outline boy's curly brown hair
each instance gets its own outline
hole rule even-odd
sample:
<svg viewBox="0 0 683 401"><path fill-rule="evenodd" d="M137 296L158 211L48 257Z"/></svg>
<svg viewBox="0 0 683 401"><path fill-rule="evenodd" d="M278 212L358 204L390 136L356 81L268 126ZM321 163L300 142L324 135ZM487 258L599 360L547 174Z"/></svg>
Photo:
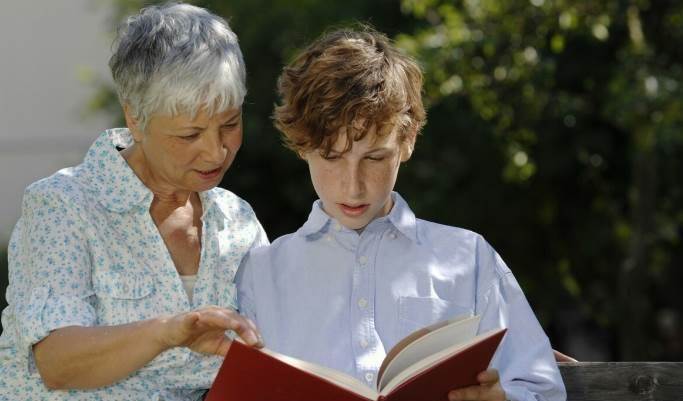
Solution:
<svg viewBox="0 0 683 401"><path fill-rule="evenodd" d="M311 44L284 69L278 80L278 87L281 103L276 105L273 118L276 126L283 134L285 145L300 155L317 149L327 156L339 135L346 135L346 152L350 149L354 141L362 139L374 124L378 136L387 135L395 126L399 131L399 141L414 140L425 122L426 115L422 101L422 71L412 58L398 50L386 36L364 25L360 30L342 29L325 34Z"/></svg>

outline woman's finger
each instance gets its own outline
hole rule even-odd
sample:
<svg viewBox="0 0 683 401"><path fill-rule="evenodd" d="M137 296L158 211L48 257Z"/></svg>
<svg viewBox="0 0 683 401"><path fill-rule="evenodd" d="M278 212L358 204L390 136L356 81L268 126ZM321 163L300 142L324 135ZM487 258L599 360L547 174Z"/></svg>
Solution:
<svg viewBox="0 0 683 401"><path fill-rule="evenodd" d="M220 310L214 309L202 311L200 315L200 322L207 324L215 328L219 328L225 330L231 330L235 332L243 339L245 343L251 346L258 346L261 342L256 330L249 323L245 318L233 311L225 309Z"/></svg>

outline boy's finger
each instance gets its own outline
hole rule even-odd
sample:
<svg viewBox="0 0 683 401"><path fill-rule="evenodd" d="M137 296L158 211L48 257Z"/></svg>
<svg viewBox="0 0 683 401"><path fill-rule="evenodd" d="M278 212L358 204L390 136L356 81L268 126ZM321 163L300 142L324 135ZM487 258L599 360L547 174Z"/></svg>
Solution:
<svg viewBox="0 0 683 401"><path fill-rule="evenodd" d="M478 374L477 379L481 385L490 385L494 384L500 380L498 371L495 369L488 369Z"/></svg>
<svg viewBox="0 0 683 401"><path fill-rule="evenodd" d="M478 385L476 386L471 386L455 390L449 392L448 397L449 401L465 401L484 400L485 393L486 389L483 387Z"/></svg>

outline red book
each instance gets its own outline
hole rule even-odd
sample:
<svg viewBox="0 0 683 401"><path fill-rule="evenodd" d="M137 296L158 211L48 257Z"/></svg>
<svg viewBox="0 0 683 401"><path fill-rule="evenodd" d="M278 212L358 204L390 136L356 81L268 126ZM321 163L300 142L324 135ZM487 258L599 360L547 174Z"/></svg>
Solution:
<svg viewBox="0 0 683 401"><path fill-rule="evenodd" d="M480 317L474 316L435 324L409 335L390 350L379 371L376 388L372 388L353 377L341 372L274 352L265 348L255 349L235 340L230 349L207 396L206 401L423 401L446 400L449 390L477 384L476 375L487 368L507 329L499 329L475 335Z"/></svg>

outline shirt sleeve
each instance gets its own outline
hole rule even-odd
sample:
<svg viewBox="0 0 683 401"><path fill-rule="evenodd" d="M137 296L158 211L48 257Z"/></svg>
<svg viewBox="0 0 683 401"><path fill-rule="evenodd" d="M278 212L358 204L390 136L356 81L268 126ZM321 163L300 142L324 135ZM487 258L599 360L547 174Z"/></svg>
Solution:
<svg viewBox="0 0 683 401"><path fill-rule="evenodd" d="M501 379L501 384L509 400L516 401L566 401L565 388L548 339L539 323L512 273L492 247L482 239L478 245L477 256L480 277L478 286L481 290L477 298L476 314L481 315L480 332L506 326L508 330L492 362L492 367L498 369Z"/></svg>
<svg viewBox="0 0 683 401"><path fill-rule="evenodd" d="M252 245L251 249L262 247L262 246L266 246L270 244L267 234L259 221L258 223L258 227L259 231Z"/></svg>
<svg viewBox="0 0 683 401"><path fill-rule="evenodd" d="M239 313L248 318L258 325L253 298L254 289L253 288L253 270L254 268L251 262L251 253L254 251L250 251L243 259L238 270L235 278L237 289L237 300L239 311Z"/></svg>
<svg viewBox="0 0 683 401"><path fill-rule="evenodd" d="M11 239L9 253L10 284L8 301L11 305L15 320L13 337L17 351L26 353L28 366L32 370L32 345L40 341L53 330L68 326L93 326L97 320L93 304L94 293L92 289L90 259L83 224L64 201L56 194L40 189L29 190L25 193L22 208L22 214Z"/></svg>

